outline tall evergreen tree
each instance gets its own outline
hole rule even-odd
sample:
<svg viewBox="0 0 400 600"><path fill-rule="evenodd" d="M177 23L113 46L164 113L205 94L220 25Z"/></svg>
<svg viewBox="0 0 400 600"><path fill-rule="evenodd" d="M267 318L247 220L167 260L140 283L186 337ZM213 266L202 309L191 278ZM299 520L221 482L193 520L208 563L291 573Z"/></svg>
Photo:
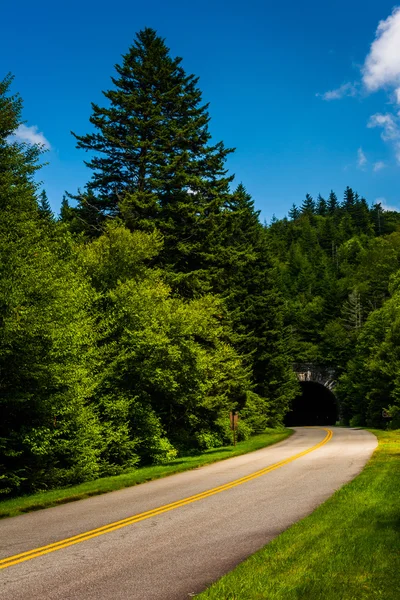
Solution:
<svg viewBox="0 0 400 600"><path fill-rule="evenodd" d="M14 214L17 219L19 215L24 219L23 212L27 210L29 214L36 211L37 207L34 197L38 187L34 180L33 175L40 167L38 163L41 153L40 147L18 142L11 137L21 122L22 101L20 97L9 93L13 77L9 74L0 83L0 162L1 166L0 173L0 209L2 214L11 207L18 208ZM10 234L14 233L10 229Z"/></svg>
<svg viewBox="0 0 400 600"><path fill-rule="evenodd" d="M325 199L319 193L317 200L317 204L316 211L317 209L317 214L321 216L325 216L327 212L327 203Z"/></svg>
<svg viewBox="0 0 400 600"><path fill-rule="evenodd" d="M295 220L299 218L301 213L300 212L299 208L293 203L292 207L291 208L288 213L289 217L291 220Z"/></svg>
<svg viewBox="0 0 400 600"><path fill-rule="evenodd" d="M93 177L87 185L87 192L77 200L102 216L122 215L130 228L152 229L162 218L168 234L177 227L184 227L183 237L212 208L216 198L227 193L231 178L227 177L224 162L231 149L226 149L222 142L211 144L211 135L208 129L209 116L207 111L208 105L203 105L201 93L197 86L198 78L186 74L181 65L181 58L172 58L164 40L153 29L147 28L139 32L121 65L116 65L117 77L111 78L115 88L103 93L110 104L104 108L92 103L93 112L90 120L96 132L81 136L75 135L78 148L94 151L95 155L87 164L93 171ZM94 194L88 204L87 193Z"/></svg>
<svg viewBox="0 0 400 600"><path fill-rule="evenodd" d="M382 234L384 230L384 213L383 208L380 202L376 202L371 209L371 214L374 227L375 231L378 236Z"/></svg>
<svg viewBox="0 0 400 600"><path fill-rule="evenodd" d="M303 202L301 208L302 214L312 215L315 214L316 210L315 202L310 194L306 194L305 200Z"/></svg>
<svg viewBox="0 0 400 600"><path fill-rule="evenodd" d="M354 191L348 186L347 186L344 193L343 208L345 210L351 214L352 214L356 200L356 197Z"/></svg>
<svg viewBox="0 0 400 600"><path fill-rule="evenodd" d="M338 207L338 200L336 194L331 190L328 201L327 205L329 214L332 215L335 213Z"/></svg>
<svg viewBox="0 0 400 600"><path fill-rule="evenodd" d="M358 233L363 233L369 235L373 235L373 226L372 226L370 213L367 202L364 198L359 198L357 193L355 203L353 211L353 221L356 229Z"/></svg>
<svg viewBox="0 0 400 600"><path fill-rule="evenodd" d="M0 374L0 493L8 494L74 482L96 476L96 453L101 440L95 421L86 402L90 389L90 375L84 350L93 344L93 321L86 309L90 303L90 289L68 263L60 260L41 217L36 198L37 188L34 178L42 148L15 141L11 137L21 122L21 99L8 93L12 77L7 77L0 85Z"/></svg>
<svg viewBox="0 0 400 600"><path fill-rule="evenodd" d="M236 336L236 346L246 358L247 362L251 368L256 392L268 402L266 417L270 424L275 424L281 421L291 399L296 394L297 388L292 372L290 338L286 325L286 313L284 300L282 296L279 270L275 267L267 230L259 222L259 212L255 209L253 200L241 183L232 195L221 218L225 223L219 227L219 248L215 246L213 262L219 264L218 279L214 281L213 289L223 297L228 310L228 317L232 322Z"/></svg>
<svg viewBox="0 0 400 600"><path fill-rule="evenodd" d="M59 217L61 221L67 222L69 220L71 208L69 205L68 198L64 194L61 202L60 213Z"/></svg>
<svg viewBox="0 0 400 600"><path fill-rule="evenodd" d="M42 191L39 196L39 212L42 217L47 221L53 221L54 219L54 215L49 202L48 199L47 194L45 190L42 190Z"/></svg>

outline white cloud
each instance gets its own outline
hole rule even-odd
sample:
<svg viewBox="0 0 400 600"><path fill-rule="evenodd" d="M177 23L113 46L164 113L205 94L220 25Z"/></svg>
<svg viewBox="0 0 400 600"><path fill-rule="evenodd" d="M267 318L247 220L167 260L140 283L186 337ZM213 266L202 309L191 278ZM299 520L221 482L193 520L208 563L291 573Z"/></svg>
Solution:
<svg viewBox="0 0 400 600"><path fill-rule="evenodd" d="M326 92L322 94L317 92L316 96L321 97L327 101L340 99L344 97L354 97L358 91L356 83L347 82L343 84L338 88Z"/></svg>
<svg viewBox="0 0 400 600"><path fill-rule="evenodd" d="M400 104L400 6L394 8L392 14L384 20L380 21L375 34L375 38L366 57L362 69L361 67L362 82L367 92L373 92L382 89L390 89L396 102ZM327 92L323 94L316 94L327 100L338 99L348 96L356 96L360 85L357 81L352 83L348 82L343 84L338 88Z"/></svg>
<svg viewBox="0 0 400 600"><path fill-rule="evenodd" d="M390 16L385 20L380 21L376 33L375 39L371 46L370 51L365 60L364 66L362 70L362 79L365 86L368 91L376 91L382 88L389 87L394 87L397 101L400 99L400 94L399 90L400 84L400 7L396 7Z"/></svg>
<svg viewBox="0 0 400 600"><path fill-rule="evenodd" d="M355 96L359 94L362 86L365 93L372 93L382 89L388 91L390 102L400 105L400 6L396 6L387 18L379 22L374 38L361 70L361 82L343 83L339 88L329 91L323 94L316 94L326 100L340 99L347 96ZM400 164L400 112L377 113L371 116L368 123L368 128L377 127L381 128L381 138L393 146L398 163ZM381 160L373 165L373 171L378 171L386 166ZM360 163L360 153L358 166L363 167Z"/></svg>
<svg viewBox="0 0 400 600"><path fill-rule="evenodd" d="M382 161L378 161L373 164L373 171L376 172L377 172L385 168L386 166L386 164Z"/></svg>
<svg viewBox="0 0 400 600"><path fill-rule="evenodd" d="M367 127L371 128L376 127L381 127L383 131L382 132L382 137L385 141L398 139L400 131L394 115L387 113L386 114L376 113L370 117Z"/></svg>
<svg viewBox="0 0 400 600"><path fill-rule="evenodd" d="M400 163L400 120L399 115L396 115L387 113L385 114L377 113L371 116L367 125L370 128L378 127L382 129L381 136L383 140L391 143L394 148L397 161Z"/></svg>
<svg viewBox="0 0 400 600"><path fill-rule="evenodd" d="M361 147L358 149L357 156L357 166L362 169L364 168L367 162L367 159Z"/></svg>
<svg viewBox="0 0 400 600"><path fill-rule="evenodd" d="M43 133L38 131L38 127L36 125L28 126L21 124L15 131L11 137L15 140L28 143L32 145L37 144L43 146L44 149L50 149L50 143L45 137Z"/></svg>

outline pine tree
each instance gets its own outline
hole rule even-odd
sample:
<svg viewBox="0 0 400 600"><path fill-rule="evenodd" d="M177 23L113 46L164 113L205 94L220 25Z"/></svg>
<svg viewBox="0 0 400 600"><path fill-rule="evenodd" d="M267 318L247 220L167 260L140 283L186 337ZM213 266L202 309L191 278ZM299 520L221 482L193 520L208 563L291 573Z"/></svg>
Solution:
<svg viewBox="0 0 400 600"><path fill-rule="evenodd" d="M103 93L109 102L108 108L92 104L93 113L90 119L96 132L81 136L74 134L78 142L76 147L95 152L95 156L87 164L93 171L92 179L87 185L87 193L93 194L89 204L90 209L97 212L103 217L121 215L130 228L152 229L162 219L168 236L177 227L184 228L183 237L193 233L192 228L211 210L218 196L226 194L232 178L225 175L224 162L231 149L226 149L222 142L210 146L208 105L202 105L202 97L197 85L198 79L191 75L187 75L181 66L181 58L172 58L164 41L153 29L147 28L138 33L134 43L123 57L122 65L116 65L117 77L111 78L115 88ZM82 207L85 203L85 195L77 198Z"/></svg>
<svg viewBox="0 0 400 600"><path fill-rule="evenodd" d="M358 233L363 233L369 235L373 235L373 226L372 226L370 213L367 202L364 198L359 198L358 194L356 194L354 207L353 210L353 220L355 228Z"/></svg>
<svg viewBox="0 0 400 600"><path fill-rule="evenodd" d="M230 197L226 204L225 210L221 213L217 222L217 235L209 237L210 244L208 250L208 269L212 274L212 291L224 297L235 325L236 332L245 336L248 329L242 324L242 317L245 305L251 295L249 273L260 258L260 244L265 231L259 220L259 212L255 209L253 199L247 192L243 184L239 184L235 191Z"/></svg>
<svg viewBox="0 0 400 600"><path fill-rule="evenodd" d="M17 219L19 215L24 219L23 212L27 211L29 214L37 211L37 205L34 198L38 186L34 181L33 175L41 167L38 163L42 151L37 145L30 145L13 140L12 136L21 122L22 100L18 95L10 95L9 91L13 78L9 73L0 83L0 209L0 214L12 207L19 208L15 215Z"/></svg>
<svg viewBox="0 0 400 600"><path fill-rule="evenodd" d="M310 194L306 194L305 200L303 202L301 209L302 214L312 215L315 214L316 210L315 202Z"/></svg>
<svg viewBox="0 0 400 600"><path fill-rule="evenodd" d="M383 208L380 202L376 202L371 209L371 214L374 227L376 235L380 236L384 230L384 213Z"/></svg>
<svg viewBox="0 0 400 600"><path fill-rule="evenodd" d="M338 202L336 194L331 190L328 201L327 205L328 211L329 214L332 215L337 211L338 207Z"/></svg>
<svg viewBox="0 0 400 600"><path fill-rule="evenodd" d="M344 195L343 206L342 204L343 209L352 214L353 212L354 207L356 199L355 194L352 189L348 186L347 185Z"/></svg>
<svg viewBox="0 0 400 600"><path fill-rule="evenodd" d="M296 392L296 386L293 376L291 362L291 349L288 341L290 337L285 322L285 306L280 288L279 271L274 267L268 233L259 220L259 212L255 209L253 200L241 183L229 200L221 219L225 222L220 227L220 247L215 247L213 260L220 266L213 284L213 291L222 296L228 309L228 316L232 323L235 334L235 344L251 368L256 392L268 401L269 407L267 417L271 425L281 422L290 401Z"/></svg>
<svg viewBox="0 0 400 600"><path fill-rule="evenodd" d="M93 344L93 321L87 308L90 302L90 290L77 271L59 259L56 245L43 223L37 201L37 185L33 177L39 166L38 161L42 151L40 147L16 141L12 136L21 122L21 99L8 94L12 77L7 77L0 85L0 298L1 316L0 339L0 467L0 494L14 494L82 480L96 475L96 447L100 440L87 399L90 389L90 378L84 350Z"/></svg>
<svg viewBox="0 0 400 600"><path fill-rule="evenodd" d="M301 213L300 212L299 208L293 203L292 207L291 208L288 213L289 218L294 221L295 220L299 218Z"/></svg>
<svg viewBox="0 0 400 600"><path fill-rule="evenodd" d="M43 219L50 222L54 220L54 215L49 202L48 199L47 194L45 190L42 190L42 191L39 196L39 213Z"/></svg>
<svg viewBox="0 0 400 600"><path fill-rule="evenodd" d="M317 200L317 208L316 210L318 215L323 216L325 216L327 212L327 203L325 199L319 194Z"/></svg>
<svg viewBox="0 0 400 600"><path fill-rule="evenodd" d="M59 216L61 221L66 222L69 220L71 208L69 205L68 198L64 194L61 203L60 214Z"/></svg>

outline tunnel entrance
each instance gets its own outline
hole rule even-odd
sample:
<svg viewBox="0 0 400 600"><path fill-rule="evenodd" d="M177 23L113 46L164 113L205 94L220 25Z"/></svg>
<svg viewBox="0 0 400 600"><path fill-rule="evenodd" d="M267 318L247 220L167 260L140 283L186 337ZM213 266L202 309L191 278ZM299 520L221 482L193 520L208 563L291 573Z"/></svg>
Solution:
<svg viewBox="0 0 400 600"><path fill-rule="evenodd" d="M300 382L302 393L292 401L291 411L286 414L285 421L285 426L323 425L334 425L338 419L338 407L336 399L333 393L323 385L319 383L310 381Z"/></svg>

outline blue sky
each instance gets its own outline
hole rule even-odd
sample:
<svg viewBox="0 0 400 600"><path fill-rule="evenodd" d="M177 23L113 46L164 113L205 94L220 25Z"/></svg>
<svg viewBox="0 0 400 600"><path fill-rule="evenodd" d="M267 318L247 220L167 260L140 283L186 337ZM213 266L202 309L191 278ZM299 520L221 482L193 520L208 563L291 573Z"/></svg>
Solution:
<svg viewBox="0 0 400 600"><path fill-rule="evenodd" d="M266 220L286 214L293 202L300 205L306 193L328 195L331 188L340 196L348 184L373 203L380 198L385 206L400 208L400 14L391 0L338 0L329 3L313 0L225 2L204 0L200 3L180 0L115 0L111 2L86 0L65 2L20 0L2 5L2 34L0 38L0 78L10 71L15 75L13 87L23 97L26 128L19 135L33 139L40 133L51 147L45 158L49 163L40 174L53 207L57 212L65 189L73 193L88 181L91 172L84 166L85 152L77 149L70 130L82 135L90 130L91 101L103 103L101 91L111 88L110 77L138 31L146 26L153 27L165 38L173 56L182 56L184 68L199 77L204 100L210 103L212 137L238 149L228 160L229 171L236 174L235 183L243 182Z"/></svg>

